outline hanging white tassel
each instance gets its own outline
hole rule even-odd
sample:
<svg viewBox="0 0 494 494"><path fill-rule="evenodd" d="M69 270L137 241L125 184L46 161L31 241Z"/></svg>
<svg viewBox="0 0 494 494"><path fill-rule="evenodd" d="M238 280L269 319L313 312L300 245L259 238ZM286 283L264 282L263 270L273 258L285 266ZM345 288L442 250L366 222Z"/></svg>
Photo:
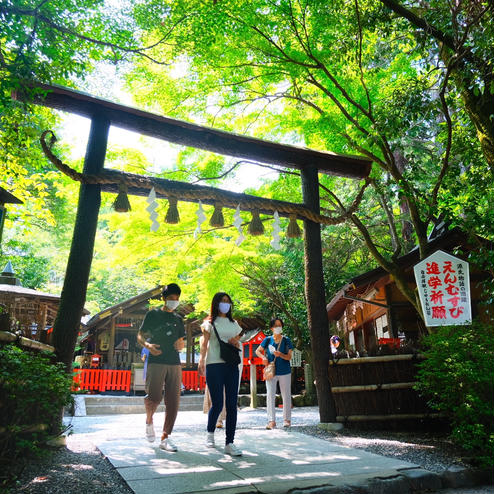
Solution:
<svg viewBox="0 0 494 494"><path fill-rule="evenodd" d="M158 214L156 213L156 209L158 205L156 201L156 195L154 187L153 187L150 192L146 200L149 204L146 209L148 212L151 220L151 224L150 229L152 232L156 232L160 226L158 221L157 223Z"/></svg>
<svg viewBox="0 0 494 494"><path fill-rule="evenodd" d="M197 226L195 231L194 232L194 237L195 239L199 236L198 235L202 233L201 224L207 219L205 214L203 210L201 201L199 200L198 204L198 208L195 214L196 214L197 218Z"/></svg>
<svg viewBox="0 0 494 494"><path fill-rule="evenodd" d="M240 206L237 206L236 210L233 217L234 218L234 222L233 223L237 230L239 234L235 242L236 246L240 246L243 241L245 240L245 236L243 234L242 225L243 221L240 215Z"/></svg>
<svg viewBox="0 0 494 494"><path fill-rule="evenodd" d="M280 223L279 215L277 211L275 211L274 214L273 230L272 235L273 233L273 238L270 243L273 249L278 250L282 249L281 248L280 243L280 238L279 234L281 230Z"/></svg>

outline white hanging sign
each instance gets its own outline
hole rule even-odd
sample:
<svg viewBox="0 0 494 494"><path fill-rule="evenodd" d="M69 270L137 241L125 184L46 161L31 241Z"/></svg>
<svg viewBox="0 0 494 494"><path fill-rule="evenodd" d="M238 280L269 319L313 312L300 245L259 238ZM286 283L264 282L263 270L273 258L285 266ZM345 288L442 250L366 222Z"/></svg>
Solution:
<svg viewBox="0 0 494 494"><path fill-rule="evenodd" d="M349 342L350 346L355 346L355 338L354 331L350 331L352 332L349 332Z"/></svg>
<svg viewBox="0 0 494 494"><path fill-rule="evenodd" d="M236 246L240 246L243 241L245 240L245 236L243 235L242 224L242 219L240 213L240 205L238 205L234 214L234 221L233 223L237 230L239 234L239 235L235 242Z"/></svg>
<svg viewBox="0 0 494 494"><path fill-rule="evenodd" d="M439 250L414 266L414 272L426 326L464 325L472 323L469 272L469 263L440 250Z"/></svg>
<svg viewBox="0 0 494 494"><path fill-rule="evenodd" d="M273 233L273 237L270 243L270 244L274 250L279 250L281 249L280 242L280 238L279 234L281 230L278 211L274 211Z"/></svg>
<svg viewBox="0 0 494 494"><path fill-rule="evenodd" d="M150 192L146 200L149 204L146 210L148 211L151 222L150 231L156 232L160 226L158 220L157 222L158 214L156 211L158 204L156 200L156 195L154 186L150 191Z"/></svg>
<svg viewBox="0 0 494 494"><path fill-rule="evenodd" d="M290 360L290 366L293 367L301 367L302 359L302 352L295 348L292 351L292 356Z"/></svg>

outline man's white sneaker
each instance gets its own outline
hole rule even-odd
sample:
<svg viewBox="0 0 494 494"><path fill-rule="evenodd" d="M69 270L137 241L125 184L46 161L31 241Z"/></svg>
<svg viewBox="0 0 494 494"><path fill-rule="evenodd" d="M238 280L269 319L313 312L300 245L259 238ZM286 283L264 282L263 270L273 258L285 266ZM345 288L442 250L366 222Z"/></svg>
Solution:
<svg viewBox="0 0 494 494"><path fill-rule="evenodd" d="M177 450L177 448L175 444L171 441L169 437L164 439L163 439L160 444L159 448L165 451L174 452L178 451Z"/></svg>
<svg viewBox="0 0 494 494"><path fill-rule="evenodd" d="M242 456L242 451L237 448L233 443L230 443L225 446L225 453L231 456Z"/></svg>
<svg viewBox="0 0 494 494"><path fill-rule="evenodd" d="M214 448L215 447L214 434L209 432L207 434L206 442L206 446L210 448Z"/></svg>
<svg viewBox="0 0 494 494"><path fill-rule="evenodd" d="M147 441L152 442L156 441L155 440L155 435L154 426L151 422L151 424L146 424L146 429L145 434Z"/></svg>

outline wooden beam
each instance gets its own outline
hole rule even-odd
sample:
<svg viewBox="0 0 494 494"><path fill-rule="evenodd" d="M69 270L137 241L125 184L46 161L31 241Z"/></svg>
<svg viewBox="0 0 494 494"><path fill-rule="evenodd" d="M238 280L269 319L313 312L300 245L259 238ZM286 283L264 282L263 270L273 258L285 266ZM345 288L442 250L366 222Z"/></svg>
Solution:
<svg viewBox="0 0 494 494"><path fill-rule="evenodd" d="M336 417L337 422L356 422L379 421L402 420L414 420L426 418L444 418L446 414L442 413L417 413L415 414L393 414L371 415L361 415L339 416Z"/></svg>
<svg viewBox="0 0 494 494"><path fill-rule="evenodd" d="M36 83L35 87L47 93L43 96L37 97L35 103L56 109L81 115L92 119L96 114L110 121L112 125L152 137L229 156L290 168L303 169L309 166L317 168L321 173L360 179L369 176L372 161L361 156L343 155L276 143L206 127L174 119L115 103L63 87ZM23 100L22 93L18 92L13 95L14 99Z"/></svg>
<svg viewBox="0 0 494 494"><path fill-rule="evenodd" d="M391 362L411 360L424 360L425 358L423 354L400 354L398 355L388 355L372 357L364 357L344 359L340 359L332 361L328 361L330 365L357 365L369 363L384 362Z"/></svg>
<svg viewBox="0 0 494 494"><path fill-rule="evenodd" d="M402 382L400 383L393 383L375 384L365 385L343 386L333 386L331 389L333 393L349 393L353 392L374 391L394 390L399 389L409 389L414 387L418 382Z"/></svg>

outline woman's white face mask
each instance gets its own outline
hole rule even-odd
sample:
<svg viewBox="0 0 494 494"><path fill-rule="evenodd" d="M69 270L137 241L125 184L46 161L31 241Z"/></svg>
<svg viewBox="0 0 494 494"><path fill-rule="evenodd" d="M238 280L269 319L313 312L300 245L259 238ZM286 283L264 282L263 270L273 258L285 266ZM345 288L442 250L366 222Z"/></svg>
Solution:
<svg viewBox="0 0 494 494"><path fill-rule="evenodd" d="M281 326L277 326L272 328L273 334L281 334L283 329Z"/></svg>
<svg viewBox="0 0 494 494"><path fill-rule="evenodd" d="M166 307L170 310L174 310L178 307L179 303L179 301L177 300L167 300L166 303Z"/></svg>
<svg viewBox="0 0 494 494"><path fill-rule="evenodd" d="M218 308L221 313L226 314L230 311L231 305L230 303L224 302L220 302Z"/></svg>

